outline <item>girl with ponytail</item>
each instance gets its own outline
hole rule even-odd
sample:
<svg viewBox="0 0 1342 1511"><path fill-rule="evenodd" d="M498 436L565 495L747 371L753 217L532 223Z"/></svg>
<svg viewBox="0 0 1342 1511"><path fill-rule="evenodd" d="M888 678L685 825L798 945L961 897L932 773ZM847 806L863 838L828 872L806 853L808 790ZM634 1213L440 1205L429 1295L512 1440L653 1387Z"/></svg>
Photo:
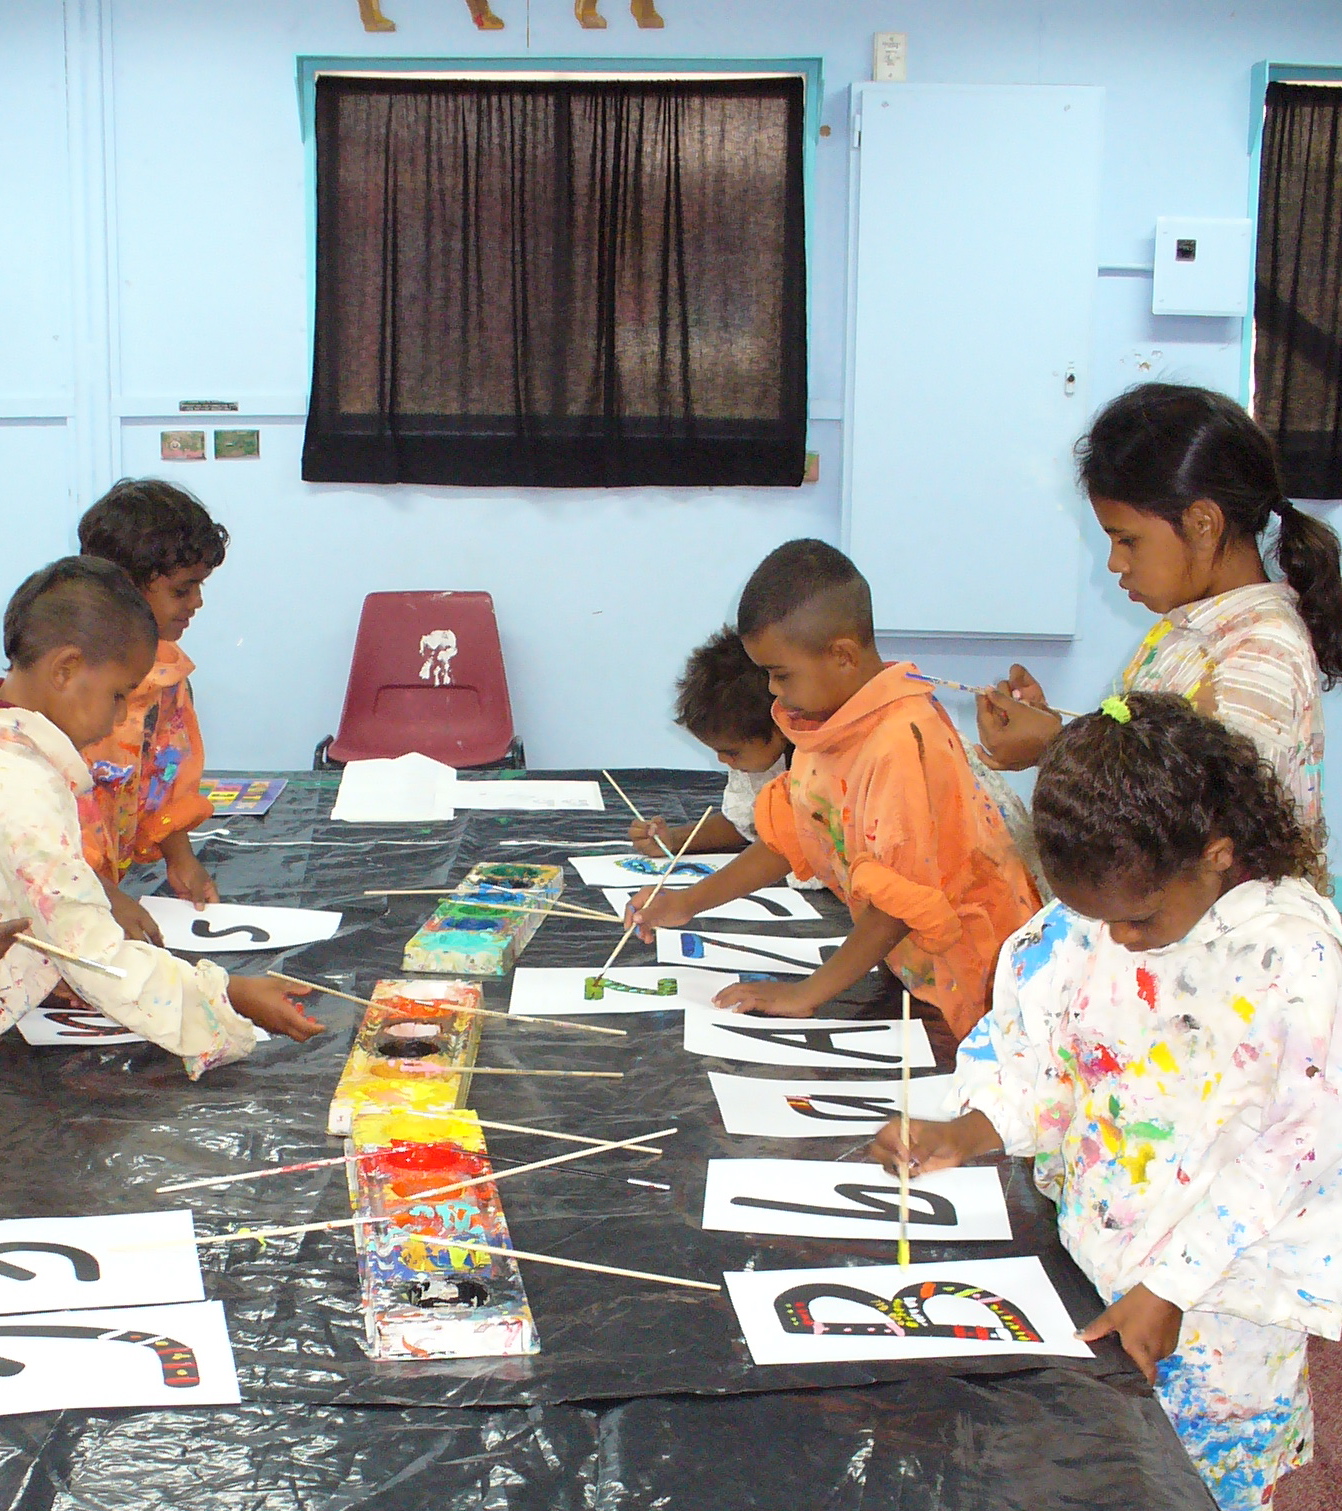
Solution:
<svg viewBox="0 0 1342 1511"><path fill-rule="evenodd" d="M1245 411L1228 397L1202 388L1154 383L1137 386L1105 406L1077 448L1080 479L1110 543L1108 565L1130 597L1160 616L1123 674L1123 690L1178 692L1254 742L1294 801L1306 829L1322 842L1323 690L1342 681L1342 588L1338 538L1331 528L1297 508L1285 497L1271 442ZM1037 681L1022 666L1013 666L1006 682L978 701L981 753L1000 770L1033 766L1060 728ZM1277 529L1268 552L1285 581L1271 581L1264 565L1265 538L1274 521Z"/></svg>

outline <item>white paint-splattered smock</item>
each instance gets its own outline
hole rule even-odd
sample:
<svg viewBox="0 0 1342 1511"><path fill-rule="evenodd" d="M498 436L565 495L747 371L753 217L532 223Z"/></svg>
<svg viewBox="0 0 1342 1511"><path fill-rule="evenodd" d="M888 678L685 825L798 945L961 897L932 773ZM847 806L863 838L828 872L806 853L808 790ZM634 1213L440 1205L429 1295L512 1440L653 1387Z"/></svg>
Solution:
<svg viewBox="0 0 1342 1511"><path fill-rule="evenodd" d="M1312 1423L1305 1358L1307 1332L1336 1339L1342 1331L1342 923L1335 908L1303 881L1246 882L1227 892L1182 941L1158 950L1134 953L1115 943L1106 927L1052 903L1008 941L999 960L992 1009L960 1046L953 1097L961 1112L976 1108L989 1118L1010 1154L1034 1157L1037 1183L1058 1205L1062 1241L1109 1304L1138 1283L1184 1310L1178 1352L1160 1366L1157 1394L1223 1511L1269 1505L1274 1481L1312 1455Z"/></svg>
<svg viewBox="0 0 1342 1511"><path fill-rule="evenodd" d="M227 996L227 974L209 961L193 967L156 947L128 940L113 917L104 889L83 855L76 800L91 785L88 768L68 738L42 715L20 708L0 707L0 918L28 917L32 935L72 952L125 970L126 979L115 979L72 965L54 962L19 944L0 959L0 1032L9 1028L25 1012L43 1001L63 976L83 1000L129 1029L182 1057L193 1079L212 1067L246 1057L256 1043L253 1026L233 1009Z"/></svg>

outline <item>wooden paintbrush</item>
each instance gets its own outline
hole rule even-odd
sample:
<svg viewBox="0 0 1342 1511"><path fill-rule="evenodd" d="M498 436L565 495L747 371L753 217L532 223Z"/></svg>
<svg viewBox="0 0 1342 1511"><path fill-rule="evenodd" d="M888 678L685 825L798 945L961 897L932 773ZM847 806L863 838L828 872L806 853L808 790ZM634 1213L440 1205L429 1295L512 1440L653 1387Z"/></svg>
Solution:
<svg viewBox="0 0 1342 1511"><path fill-rule="evenodd" d="M687 851L703 825L714 810L711 804L704 812L656 884L642 906L647 907L657 896L667 881L674 873L676 866ZM631 923L624 933L598 974L593 978L595 982L600 982L621 952L636 929L636 923Z"/></svg>
<svg viewBox="0 0 1342 1511"><path fill-rule="evenodd" d="M16 934L12 942L26 946L50 957L64 961L115 979L126 979L128 972L124 969L108 965L73 953L27 934Z"/></svg>
<svg viewBox="0 0 1342 1511"><path fill-rule="evenodd" d="M924 681L939 687L963 692L978 696L994 693L1001 695L996 688L972 685L926 673L920 671L908 674L912 679ZM1050 712L1062 718L1072 719L1081 717L1081 714L1045 704L1041 711ZM1039 707L1039 705L1024 704L1028 707Z"/></svg>
<svg viewBox="0 0 1342 1511"><path fill-rule="evenodd" d="M643 823L647 822L641 812L619 785L608 770L603 769L602 774L625 803L638 821ZM673 858L673 853L664 841L658 836L654 835L655 842L668 858Z"/></svg>
<svg viewBox="0 0 1342 1511"><path fill-rule="evenodd" d="M898 1245L898 1262L900 1266L909 1266L910 1252L908 1236L908 1221L910 1174L910 1153L909 1149L910 1121L909 1115L910 1073L911 997L905 985L902 989L903 1013L903 1047L901 1129L904 1151L900 1172L900 1235Z"/></svg>
<svg viewBox="0 0 1342 1511"><path fill-rule="evenodd" d="M367 897L417 896L435 896L460 902L464 906L485 908L525 913L554 913L560 916L587 919L610 923L610 915L571 904L555 902L523 904L480 899L456 895L447 889L422 889L367 890L362 894Z"/></svg>
<svg viewBox="0 0 1342 1511"><path fill-rule="evenodd" d="M627 1036L627 1031L580 1023L556 1018L521 1015L474 1007L460 1006L452 1010L509 1021L542 1024L552 1024L577 1030L610 1035ZM266 973L276 979L296 985L308 987L315 991L336 997L364 1007L380 1006L369 999L365 999L316 982L311 982L272 970Z"/></svg>

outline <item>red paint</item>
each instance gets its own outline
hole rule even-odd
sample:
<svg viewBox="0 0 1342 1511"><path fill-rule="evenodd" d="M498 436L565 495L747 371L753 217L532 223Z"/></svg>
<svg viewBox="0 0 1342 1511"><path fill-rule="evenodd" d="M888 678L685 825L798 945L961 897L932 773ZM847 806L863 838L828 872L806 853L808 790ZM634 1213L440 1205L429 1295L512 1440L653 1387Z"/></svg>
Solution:
<svg viewBox="0 0 1342 1511"><path fill-rule="evenodd" d="M1157 991L1156 979L1149 970L1144 967L1137 967L1136 974L1138 995L1153 1011L1156 1007Z"/></svg>

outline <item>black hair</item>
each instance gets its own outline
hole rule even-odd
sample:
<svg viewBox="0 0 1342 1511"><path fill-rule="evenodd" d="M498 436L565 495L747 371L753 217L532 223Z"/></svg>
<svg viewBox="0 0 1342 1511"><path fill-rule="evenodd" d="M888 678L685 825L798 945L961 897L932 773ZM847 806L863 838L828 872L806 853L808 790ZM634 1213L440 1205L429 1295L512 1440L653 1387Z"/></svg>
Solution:
<svg viewBox="0 0 1342 1511"><path fill-rule="evenodd" d="M1277 514L1280 523L1272 554L1293 591L1316 653L1325 689L1342 681L1342 576L1337 535L1328 525L1295 507L1285 495L1272 441L1239 404L1222 394L1192 386L1150 383L1134 387L1106 405L1076 448L1080 480L1090 497L1110 499L1165 520L1181 534L1184 512L1199 499L1215 501L1225 518L1227 537L1257 539Z"/></svg>
<svg viewBox="0 0 1342 1511"><path fill-rule="evenodd" d="M224 527L213 520L200 502L187 491L160 479L121 479L84 514L77 531L82 554L111 560L124 570L139 589L145 589L153 579L186 567L205 566L212 570L223 562L230 537Z"/></svg>
<svg viewBox="0 0 1342 1511"><path fill-rule="evenodd" d="M30 575L17 589L4 612L3 649L10 666L26 670L51 651L68 645L78 648L90 666L123 659L137 641L154 650L158 641L157 622L145 598L119 566L95 557L67 556Z"/></svg>
<svg viewBox="0 0 1342 1511"><path fill-rule="evenodd" d="M796 617L804 622L789 625L789 635L808 649L817 652L839 636L852 636L864 646L874 645L875 638L869 585L850 559L835 548L817 539L798 539L785 543L769 554L750 577L739 601L737 627L744 639Z"/></svg>
<svg viewBox="0 0 1342 1511"><path fill-rule="evenodd" d="M1304 831L1293 802L1250 738L1195 710L1184 697L1168 693L1133 693L1112 702L1131 713L1126 724L1103 711L1073 720L1050 742L1041 759L1032 804L1034 831L1048 880L1096 885L1127 877L1157 887L1200 859L1212 839L1229 838L1246 879L1316 878L1322 874L1321 837Z"/></svg>
<svg viewBox="0 0 1342 1511"><path fill-rule="evenodd" d="M677 687L675 722L705 742L721 738L749 741L769 741L778 733L771 714L773 699L768 687L768 675L748 658L738 633L727 626L691 653Z"/></svg>

